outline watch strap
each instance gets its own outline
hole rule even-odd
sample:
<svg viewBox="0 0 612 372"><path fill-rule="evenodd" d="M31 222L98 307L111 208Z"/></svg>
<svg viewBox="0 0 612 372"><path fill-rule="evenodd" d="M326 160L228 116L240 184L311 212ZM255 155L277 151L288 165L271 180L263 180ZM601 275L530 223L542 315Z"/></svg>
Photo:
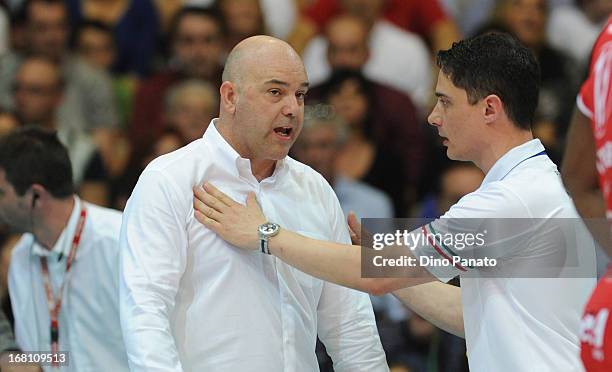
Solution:
<svg viewBox="0 0 612 372"><path fill-rule="evenodd" d="M266 255L271 255L270 251L269 250L268 240L267 237L260 237L260 247L261 253L268 254Z"/></svg>

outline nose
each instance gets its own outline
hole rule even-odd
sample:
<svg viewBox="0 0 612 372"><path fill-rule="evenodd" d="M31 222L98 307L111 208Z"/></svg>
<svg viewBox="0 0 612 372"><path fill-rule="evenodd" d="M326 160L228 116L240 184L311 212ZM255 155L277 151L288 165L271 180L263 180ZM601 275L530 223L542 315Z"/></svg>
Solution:
<svg viewBox="0 0 612 372"><path fill-rule="evenodd" d="M282 111L283 115L289 117L297 117L298 113L301 108L301 103L295 95L287 95L287 97L285 97L284 103Z"/></svg>
<svg viewBox="0 0 612 372"><path fill-rule="evenodd" d="M441 126L441 118L439 114L437 108L437 104L432 110L427 119L428 123L433 126L437 127Z"/></svg>

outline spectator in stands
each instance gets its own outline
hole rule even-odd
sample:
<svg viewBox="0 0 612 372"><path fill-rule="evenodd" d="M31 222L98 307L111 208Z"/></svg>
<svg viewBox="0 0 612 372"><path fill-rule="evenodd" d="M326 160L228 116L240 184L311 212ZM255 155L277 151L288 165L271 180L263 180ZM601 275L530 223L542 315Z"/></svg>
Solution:
<svg viewBox="0 0 612 372"><path fill-rule="evenodd" d="M498 0L443 0L446 9L453 17L457 23L461 31L465 35L470 36L480 34L476 31L493 15ZM547 2L551 9L561 6L568 5L576 0L548 0Z"/></svg>
<svg viewBox="0 0 612 372"><path fill-rule="evenodd" d="M222 19L216 11L194 7L185 7L177 13L170 31L171 46L172 50L169 67L141 83L134 97L134 109L129 129L130 139L133 143L135 152L141 152L154 142L161 132L164 126L163 119L164 98L170 86L180 81L196 78L204 80L216 87L220 86L224 48L224 27Z"/></svg>
<svg viewBox="0 0 612 372"><path fill-rule="evenodd" d="M343 70L335 73L327 84L322 87L322 99L326 104L330 104L346 125L348 133L347 138L336 160L336 172L352 180L360 180L384 191L392 198L394 209L393 216L405 216L407 211L405 165L404 160L393 149L383 146L372 136L374 119L371 114L371 109L373 100L372 91L367 80L358 72Z"/></svg>
<svg viewBox="0 0 612 372"><path fill-rule="evenodd" d="M81 58L93 66L110 73L117 52L112 29L105 24L98 21L85 20L79 26L76 32L76 50ZM110 75L113 77L113 92L120 114L120 121L123 127L127 126L128 117L132 107L132 97L136 88L138 80L133 75L115 74Z"/></svg>
<svg viewBox="0 0 612 372"><path fill-rule="evenodd" d="M304 59L311 84L316 85L328 78L332 70L342 67L360 69L368 79L394 88L408 95L423 114L430 98L432 87L432 64L426 47L419 37L397 27L385 20L377 18L365 18L354 15L349 15L330 22L325 31L325 36L318 36L311 41L304 51ZM361 20L362 25L358 25L354 18Z"/></svg>
<svg viewBox="0 0 612 372"><path fill-rule="evenodd" d="M345 12L360 15L366 18L375 17L379 14L395 25L409 32L419 35L430 47L434 53L441 49L448 49L453 42L461 38L458 28L452 18L448 17L439 0L424 1L420 0L316 0L304 10L302 21L306 23L301 26L306 33L311 35L318 30L324 30L327 24L333 17ZM382 6L382 11L378 9Z"/></svg>
<svg viewBox="0 0 612 372"><path fill-rule="evenodd" d="M76 31L76 36L75 45L78 55L93 66L109 73L112 79L113 96L117 106L119 120L122 134L115 137L115 160L116 168L112 174L115 176L124 169L126 163L129 156L129 143L125 132L131 111L133 95L136 88L138 79L134 75L111 73L116 54L116 48L112 29L102 22L85 20L81 23Z"/></svg>
<svg viewBox="0 0 612 372"><path fill-rule="evenodd" d="M70 162L67 152L53 132L36 127L28 127L16 131L0 139L0 188L2 195L0 206L0 220L10 226L13 231L24 233L13 252L9 276L9 288L15 321L15 333L17 346L24 351L69 351L69 363L55 370L62 371L108 370L117 372L128 371L127 356L120 331L118 301L118 242L121 214L83 201L74 194Z"/></svg>
<svg viewBox="0 0 612 372"><path fill-rule="evenodd" d="M31 56L24 58L18 69L14 82L14 97L17 116L27 125L36 125L52 130L57 130L59 138L67 148L71 159L75 184L80 187L82 196L86 199L106 203L108 198L104 183L107 173L100 155L95 146L83 133L72 127L58 122L57 112L65 92L65 82L59 66L53 61L44 57Z"/></svg>
<svg viewBox="0 0 612 372"><path fill-rule="evenodd" d="M443 172L440 178L439 195L431 194L426 196L417 215L419 217L429 219L439 218L464 196L478 189L481 184L484 177L483 172L471 163L452 162Z"/></svg>
<svg viewBox="0 0 612 372"><path fill-rule="evenodd" d="M73 29L85 20L94 20L107 25L113 30L117 50L112 69L114 73L123 74L136 74L140 76L147 76L151 71L151 65L154 58L160 35L160 22L156 7L152 0L66 0Z"/></svg>
<svg viewBox="0 0 612 372"><path fill-rule="evenodd" d="M267 34L282 39L287 39L294 29L298 13L298 7L302 0L259 0L255 1L247 0L229 0L228 2L237 4L235 9L242 9L247 11L243 15L254 12L251 4L257 3L263 20L263 28ZM218 0L184 0L184 4L189 6L210 7L223 2Z"/></svg>
<svg viewBox="0 0 612 372"><path fill-rule="evenodd" d="M324 177L333 188L338 198L342 209L346 216L352 211L360 218L393 218L393 205L389 196L381 190L358 180L351 179L337 173L336 162L349 135L347 126L340 117L334 117L329 114L331 108L320 105L306 113L303 129L294 146L292 153L296 159L310 166Z"/></svg>
<svg viewBox="0 0 612 372"><path fill-rule="evenodd" d="M495 19L512 33L524 44L530 48L538 60L541 67L541 86L538 105L532 127L535 136L541 139L552 160L559 164L560 156L564 141L580 79L580 71L575 68L576 62L566 55L550 46L546 41L545 34L548 15L548 6L546 0L498 0Z"/></svg>
<svg viewBox="0 0 612 372"><path fill-rule="evenodd" d="M551 46L560 50L580 62L582 68L587 66L592 47L608 17L612 12L612 2L607 0L577 0L570 4L551 9L547 30L547 39Z"/></svg>
<svg viewBox="0 0 612 372"><path fill-rule="evenodd" d="M114 152L115 138L117 133L115 129L118 124L116 109L112 93L112 84L108 75L69 53L67 49L69 29L67 11L63 0L30 0L25 3L26 50L22 53L9 53L0 59L0 105L5 109L13 109L15 105L12 90L17 70L25 54L32 54L45 57L59 63L66 80L66 87L60 107L57 111L57 122L67 126L71 126L73 130L81 132L92 140L99 149L106 167L111 171L115 170Z"/></svg>
<svg viewBox="0 0 612 372"><path fill-rule="evenodd" d="M187 143L191 142L201 137L218 110L218 93L211 83L200 80L193 79L179 83L171 88L166 96L165 109L165 120L167 126L175 128L182 138L182 142Z"/></svg>
<svg viewBox="0 0 612 372"><path fill-rule="evenodd" d="M259 0L217 0L216 5L220 10L227 27L226 49L230 50L238 43L242 40L251 36L262 34L267 34L265 27L262 11Z"/></svg>
<svg viewBox="0 0 612 372"><path fill-rule="evenodd" d="M424 132L425 124L419 121L416 109L409 96L386 85L380 84L366 78L360 77L368 82L371 92L371 117L373 121L371 129L373 138L384 146L392 149L403 157L406 168L405 174L408 187L412 189L420 181L425 149ZM328 33L329 44L327 52L327 60L334 70L346 69L359 71L367 59L369 54L366 24L358 18L349 15L336 18L329 24ZM329 79L318 86L311 89L307 97L307 103L310 104L321 101L321 92L331 79Z"/></svg>
<svg viewBox="0 0 612 372"><path fill-rule="evenodd" d="M138 151L134 151L123 175L113 182L112 189L112 206L119 210L123 209L141 173L150 161L161 155L175 150L201 137L216 113L218 108L218 94L212 84L202 80L190 79L176 84L170 88L165 98L165 107L163 116L164 126L161 132L154 142Z"/></svg>
<svg viewBox="0 0 612 372"><path fill-rule="evenodd" d="M182 147L187 144L184 139L182 134L174 127L165 127L157 139L141 152L137 153L133 153L123 175L114 180L111 190L111 207L118 210L123 210L137 182L140 175L147 165L154 159L162 155L169 153Z"/></svg>

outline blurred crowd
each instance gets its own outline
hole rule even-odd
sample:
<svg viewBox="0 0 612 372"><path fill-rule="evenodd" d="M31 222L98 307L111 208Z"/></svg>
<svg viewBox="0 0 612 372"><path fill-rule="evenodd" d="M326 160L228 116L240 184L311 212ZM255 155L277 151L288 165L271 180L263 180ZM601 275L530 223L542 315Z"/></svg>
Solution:
<svg viewBox="0 0 612 372"><path fill-rule="evenodd" d="M406 217L437 218L464 195L478 188L484 175L475 166L448 161L438 136L425 120L434 102L435 53L463 37L496 30L511 33L534 52L542 68L542 87L533 129L552 159L560 165L569 122L579 85L585 76L591 47L612 9L612 0L188 0L0 0L0 135L27 124L55 129L69 152L78 193L85 201L122 210L142 170L152 159L179 148L201 136L218 111L218 92L225 55L243 38L263 33L287 40L303 57L311 85L304 129L291 155L321 173L334 188L345 212L354 211L362 218ZM467 371L464 341L445 333L402 307L392 296L373 299L381 337L392 371ZM6 279L11 250L17 239L4 229L0 234L0 297L5 312L10 316ZM330 370L330 362L321 351L321 370Z"/></svg>

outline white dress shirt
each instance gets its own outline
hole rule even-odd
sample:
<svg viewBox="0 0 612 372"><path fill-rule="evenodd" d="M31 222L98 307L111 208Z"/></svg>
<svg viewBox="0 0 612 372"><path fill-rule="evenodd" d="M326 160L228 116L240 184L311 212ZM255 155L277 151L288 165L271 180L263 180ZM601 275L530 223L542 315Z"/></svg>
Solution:
<svg viewBox="0 0 612 372"><path fill-rule="evenodd" d="M433 80L429 50L419 36L402 29L385 20L379 20L374 25L370 33L368 43L370 50L370 56L363 69L364 76L373 81L393 88L409 95L417 107L423 111L430 100L433 88ZM328 41L322 36L314 37L304 49L303 58L311 85L318 85L325 81L330 75L332 71L327 58Z"/></svg>
<svg viewBox="0 0 612 372"><path fill-rule="evenodd" d="M544 149L539 140L533 140L512 149L496 162L487 174L479 189L465 196L442 217L426 227L428 234L467 231L480 223L486 223L489 231L484 239L485 245L473 245L462 250L437 240L437 248L429 244L419 245L414 252L416 256L479 258L497 258L497 266L473 268L448 265L426 268L442 282L461 274L461 287L465 333L470 370L475 372L484 371L509 372L526 371L581 371L578 334L582 310L595 284L594 242L582 223L572 201L565 190L555 164L543 153ZM561 249L558 230L548 229L553 221L557 221L555 226L563 229L568 247L567 251ZM558 259L560 253L563 260L560 265L550 265L549 258ZM577 261L570 262L571 254L577 254ZM547 274L537 278L543 272Z"/></svg>
<svg viewBox="0 0 612 372"><path fill-rule="evenodd" d="M68 365L55 370L46 365L45 371L73 371L77 372L100 371L120 372L129 370L120 327L118 300L119 259L118 244L121 216L120 212L86 203L87 215L77 252L68 275L68 281L64 287L62 305L59 317L59 351L69 351ZM19 348L25 351L47 351L51 350L50 329L50 317L41 268L40 256L47 256L50 280L55 296L64 278L67 259L81 210L81 201L75 197L75 204L68 223L51 251L37 244L31 234L24 234L13 251L9 272L9 290L15 321L15 337Z"/></svg>
<svg viewBox="0 0 612 372"><path fill-rule="evenodd" d="M378 335L369 298L366 294L325 282L305 274L272 256L255 251L245 251L230 245L197 221L194 216L192 187L207 180L239 202L245 202L247 193L253 190L268 219L286 228L314 238L344 242L350 242L342 211L332 189L321 176L310 168L288 157L278 162L273 175L258 183L252 174L249 160L240 157L218 132L213 121L203 137L180 149L156 159L146 168L126 206L121 234L121 262L120 307L122 326L132 371L261 371L319 371L315 350L317 332L333 360L336 371L388 371L385 356Z"/></svg>

